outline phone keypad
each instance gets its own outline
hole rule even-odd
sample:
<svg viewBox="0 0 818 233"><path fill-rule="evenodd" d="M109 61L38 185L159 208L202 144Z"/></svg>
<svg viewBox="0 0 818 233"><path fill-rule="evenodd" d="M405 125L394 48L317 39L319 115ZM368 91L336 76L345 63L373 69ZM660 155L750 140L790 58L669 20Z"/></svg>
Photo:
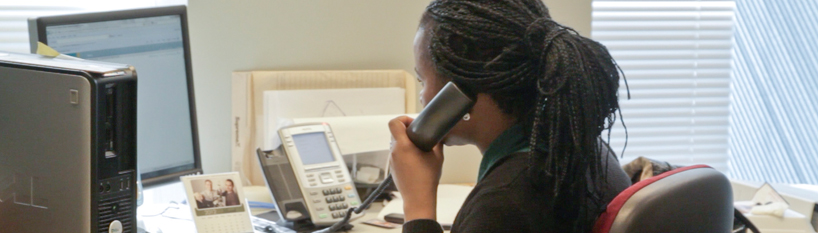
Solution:
<svg viewBox="0 0 818 233"><path fill-rule="evenodd" d="M303 175L310 187L307 192L311 201L311 208L316 211L313 217L317 217L318 223L325 223L335 221L334 219L344 218L348 213L349 208L353 208L358 206L360 202L355 189L350 180L350 178L343 168L336 168L338 169L308 171Z"/></svg>
<svg viewBox="0 0 818 233"><path fill-rule="evenodd" d="M348 203L338 203L340 204L335 204L329 205L329 209L330 211L339 210L345 209L349 207L347 204Z"/></svg>
<svg viewBox="0 0 818 233"><path fill-rule="evenodd" d="M337 219L345 217L349 208L359 205L358 197L356 192L351 184L344 184L322 189L317 189L309 192L311 198L313 203L313 207L317 212L318 219Z"/></svg>
<svg viewBox="0 0 818 233"><path fill-rule="evenodd" d="M344 211L340 211L338 212L334 212L333 211L332 216L334 219L338 218L342 218L346 216L346 212Z"/></svg>
<svg viewBox="0 0 818 233"><path fill-rule="evenodd" d="M340 194L342 192L341 188L329 188L331 189L326 189L322 190L322 191L324 195L325 196L337 194Z"/></svg>

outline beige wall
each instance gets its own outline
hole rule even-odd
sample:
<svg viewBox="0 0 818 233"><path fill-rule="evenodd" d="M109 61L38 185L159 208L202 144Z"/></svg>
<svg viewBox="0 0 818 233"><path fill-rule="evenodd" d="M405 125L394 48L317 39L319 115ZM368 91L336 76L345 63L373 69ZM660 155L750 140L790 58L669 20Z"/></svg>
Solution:
<svg viewBox="0 0 818 233"><path fill-rule="evenodd" d="M543 0L543 1L549 9L549 12L554 20L564 25L571 27L576 30L582 35L586 37L590 37L591 28L592 0Z"/></svg>
<svg viewBox="0 0 818 233"><path fill-rule="evenodd" d="M429 1L425 0L355 0L333 1L307 0L274 0L212 1L190 0L188 7L194 77L203 168L206 173L225 172L230 170L230 73L237 70L281 70L396 69L413 70L412 42L420 15ZM476 172L481 156L475 148L448 148L446 161L444 165L444 182L473 182L476 177ZM545 0L555 19L572 27L585 34L590 32L590 0Z"/></svg>

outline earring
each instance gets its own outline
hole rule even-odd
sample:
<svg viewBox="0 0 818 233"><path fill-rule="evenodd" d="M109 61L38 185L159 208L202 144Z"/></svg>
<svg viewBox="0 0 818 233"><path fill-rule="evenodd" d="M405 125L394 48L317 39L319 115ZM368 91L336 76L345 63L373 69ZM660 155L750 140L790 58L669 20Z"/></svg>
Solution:
<svg viewBox="0 0 818 233"><path fill-rule="evenodd" d="M463 116L463 120L465 121L469 121L470 119L470 115L471 114L467 113Z"/></svg>

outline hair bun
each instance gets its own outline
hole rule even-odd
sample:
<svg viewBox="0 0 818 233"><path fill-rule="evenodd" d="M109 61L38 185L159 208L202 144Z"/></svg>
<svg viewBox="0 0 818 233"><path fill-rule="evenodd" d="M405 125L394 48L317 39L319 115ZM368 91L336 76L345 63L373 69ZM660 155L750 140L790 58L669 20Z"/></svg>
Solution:
<svg viewBox="0 0 818 233"><path fill-rule="evenodd" d="M569 34L574 30L568 27L562 25L550 18L544 17L540 17L530 23L526 29L523 39L529 49L528 50L531 55L535 58L543 58L548 49L553 42L562 35Z"/></svg>

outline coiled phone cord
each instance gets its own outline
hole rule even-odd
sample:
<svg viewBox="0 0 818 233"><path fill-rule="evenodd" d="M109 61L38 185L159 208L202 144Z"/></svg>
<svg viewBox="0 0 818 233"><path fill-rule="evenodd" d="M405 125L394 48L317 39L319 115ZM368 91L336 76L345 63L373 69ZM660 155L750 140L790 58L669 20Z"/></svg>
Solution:
<svg viewBox="0 0 818 233"><path fill-rule="evenodd" d="M382 194L385 189L393 182L392 177L390 173L381 183L361 204L361 205L356 208L351 208L347 210L347 213L341 221L337 222L331 226L327 228L313 232L317 233L334 232L340 230L348 224L351 217L352 213L359 214L369 207L369 206L376 198Z"/></svg>

